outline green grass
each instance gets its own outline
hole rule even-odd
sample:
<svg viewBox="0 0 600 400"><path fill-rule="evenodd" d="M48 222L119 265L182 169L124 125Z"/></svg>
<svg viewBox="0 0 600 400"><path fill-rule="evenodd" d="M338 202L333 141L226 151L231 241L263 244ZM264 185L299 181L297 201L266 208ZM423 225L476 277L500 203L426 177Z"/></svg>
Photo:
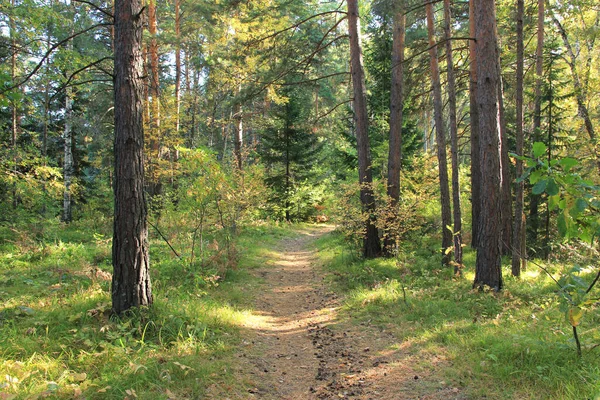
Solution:
<svg viewBox="0 0 600 400"><path fill-rule="evenodd" d="M425 237L404 245L397 259L362 260L354 257L338 233L324 237L316 244L332 285L344 294L343 316L357 323L368 321L395 333L399 345L426 360L428 355L443 355L451 366L440 371L442 377L461 389L469 398L520 399L592 399L600 397L600 349L592 349L593 345L600 342L599 319L598 312L587 314L579 331L587 347L581 360L577 357L570 326L558 309L555 283L532 264L520 280L509 277L509 265L505 266L505 289L500 293L478 292L471 289L475 256L473 251L466 248L464 278L454 278L451 270L440 268L440 257L435 250L435 239ZM558 266L549 265L550 270L556 274Z"/></svg>
<svg viewBox="0 0 600 400"><path fill-rule="evenodd" d="M50 397L54 398L121 399L125 398L164 399L170 397L201 398L211 384L234 390L243 384L232 378L233 352L240 339L240 326L249 312L257 281L247 270L261 265L271 244L295 233L287 226L256 226L243 228L232 250L231 260L217 251L207 252L205 264L191 263L182 250L183 260L178 259L157 235L151 234L151 273L155 303L148 309L137 310L120 319L110 316L110 274L111 268L109 230L105 225L95 235L84 222L66 227L55 221L31 235L32 227L0 228L0 398ZM191 244L175 235L171 235L172 244L183 250ZM207 235L207 242L215 238Z"/></svg>

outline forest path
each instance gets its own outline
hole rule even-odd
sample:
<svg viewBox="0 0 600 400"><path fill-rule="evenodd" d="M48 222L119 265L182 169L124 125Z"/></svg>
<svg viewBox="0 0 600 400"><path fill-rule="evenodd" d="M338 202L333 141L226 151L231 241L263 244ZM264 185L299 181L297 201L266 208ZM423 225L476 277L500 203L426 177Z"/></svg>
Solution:
<svg viewBox="0 0 600 400"><path fill-rule="evenodd" d="M295 237L282 239L274 248L264 266L252 272L265 281L259 286L254 311L245 323L242 344L236 355L237 365L234 376L249 388L246 393L213 393L208 397L223 399L244 398L290 400L315 399L440 399L457 398L457 394L451 390L443 390L433 376L419 367L422 363L419 355L409 354L391 333L366 323L358 325L339 319L338 312L340 302L335 293L326 287L314 245L315 240L334 229L329 226L300 227ZM435 366L437 360L428 359L425 364Z"/></svg>

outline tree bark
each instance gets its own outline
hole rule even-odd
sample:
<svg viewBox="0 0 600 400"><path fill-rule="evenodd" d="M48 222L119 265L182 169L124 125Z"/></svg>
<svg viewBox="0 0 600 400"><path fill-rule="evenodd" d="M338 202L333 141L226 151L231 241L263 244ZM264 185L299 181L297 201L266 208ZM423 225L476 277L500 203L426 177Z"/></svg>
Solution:
<svg viewBox="0 0 600 400"><path fill-rule="evenodd" d="M495 0L477 0L475 4L475 12L477 51L477 74L478 78L477 93L477 102L479 114L481 173L482 181L480 227L479 232L480 236L477 254L474 287L488 286L497 291L502 288L501 259L501 206L500 202L502 193L501 137L498 124L499 106L498 98L499 70L495 4Z"/></svg>
<svg viewBox="0 0 600 400"><path fill-rule="evenodd" d="M469 29L471 40L469 41L470 79L469 89L470 107L470 131L471 153L471 208L472 232L471 247L477 249L479 241L479 234L478 230L480 226L481 190L480 148L479 133L479 117L477 103L477 62L476 43L474 39L476 35L475 30L475 6L474 1L469 1Z"/></svg>
<svg viewBox="0 0 600 400"><path fill-rule="evenodd" d="M516 65L516 156L523 156L524 140L523 106L524 78L524 38L523 29L524 7L524 0L517 0L517 14L516 19L517 35L516 44L517 48ZM513 276L520 277L521 270L525 268L526 259L524 246L525 240L525 223L526 223L524 211L524 181L515 183L515 212L513 226L512 249L512 257L511 272ZM517 181L523 174L523 161L517 158L516 163L516 173Z"/></svg>
<svg viewBox="0 0 600 400"><path fill-rule="evenodd" d="M354 95L354 119L357 144L360 191L360 197L363 211L368 215L365 228L363 255L368 258L378 257L382 251L377 228L374 220L375 202L372 185L371 159L368 132L368 122L366 93L360 37L360 26L357 0L347 0L352 82Z"/></svg>
<svg viewBox="0 0 600 400"><path fill-rule="evenodd" d="M508 166L510 162L508 152L508 142L506 126L504 99L504 94L501 71L500 64L500 58L498 58L498 75L499 79L498 88L499 124L501 143L501 164L508 167L502 169L502 189L501 212L502 236L502 255L510 255L510 249L512 233L512 206L511 175Z"/></svg>
<svg viewBox="0 0 600 400"><path fill-rule="evenodd" d="M444 31L446 43L447 76L448 78L448 93L450 124L451 146L452 178L453 218L454 270L455 274L460 274L462 262L462 230L459 173L458 146L457 114L455 73L453 59L451 24L451 15L450 0L444 0Z"/></svg>
<svg viewBox="0 0 600 400"><path fill-rule="evenodd" d="M446 144L443 121L442 97L436 41L434 35L434 21L432 4L429 0L425 0L429 44L430 62L430 70L433 88L434 104L434 115L436 136L437 154L439 169L439 176L441 203L442 232L442 263L445 265L449 264L450 258L446 250L453 246L452 232L447 228L452 225L450 199L447 166Z"/></svg>
<svg viewBox="0 0 600 400"><path fill-rule="evenodd" d="M393 255L397 244L398 236L395 230L395 222L397 218L397 210L400 197L400 177L402 154L402 135L403 113L403 69L405 42L405 27L406 17L400 10L395 13L394 18L392 54L392 65L390 99L390 124L388 165L387 188L387 194L390 200L390 205L393 213L389 222L390 227L386 233L384 249L388 255Z"/></svg>
<svg viewBox="0 0 600 400"><path fill-rule="evenodd" d="M157 195L162 192L162 186L159 174L159 161L162 157L161 150L160 123L161 124L160 114L159 67L159 63L157 33L157 23L156 0L150 0L148 3L148 31L150 36L149 53L150 62L149 89L148 93L150 98L149 111L150 142L151 156L151 162L149 170L149 181L148 191L151 196Z"/></svg>
<svg viewBox="0 0 600 400"><path fill-rule="evenodd" d="M17 142L19 125L18 102L14 98L10 101L11 107L11 144L13 171L13 177L14 181L12 187L12 205L15 210L17 208L19 201L17 192L16 183L18 164L18 153ZM12 13L9 17L9 21L10 39L12 48L11 61L11 84L16 84L17 68L17 39L16 24ZM11 4L14 10L16 4L15 0L11 0Z"/></svg>
<svg viewBox="0 0 600 400"><path fill-rule="evenodd" d="M150 305L153 301L149 271L147 216L147 209L144 193L144 160L143 153L144 143L142 90L143 92L141 47L143 21L140 0L115 0L115 15L114 98L115 128L114 155L115 159L114 190L114 225L112 255L113 260L112 297L112 308L114 313L119 314L132 307Z"/></svg>

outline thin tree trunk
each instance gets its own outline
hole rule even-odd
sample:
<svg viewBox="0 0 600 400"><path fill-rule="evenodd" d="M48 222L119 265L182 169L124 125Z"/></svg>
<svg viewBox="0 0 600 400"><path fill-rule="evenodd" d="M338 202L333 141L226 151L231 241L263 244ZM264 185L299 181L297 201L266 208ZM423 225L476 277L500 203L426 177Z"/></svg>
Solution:
<svg viewBox="0 0 600 400"><path fill-rule="evenodd" d="M516 21L517 31L516 80L516 152L517 156L523 156L524 140L523 105L524 79L524 43L523 32L524 0L517 0L517 14ZM525 249L523 245L525 242L525 225L524 202L524 181L515 183L515 212L513 226L512 249L512 259L511 272L513 276L520 277L521 270L525 269ZM517 158L516 163L516 177L519 178L523 175L523 161Z"/></svg>
<svg viewBox="0 0 600 400"><path fill-rule="evenodd" d="M17 208L19 201L16 186L16 181L18 165L18 150L17 143L19 123L18 108L18 104L17 100L13 99L10 101L11 105L11 140L13 171L13 177L14 181L12 186L12 202L13 208ZM10 14L9 19L10 37L12 49L11 62L11 82L13 85L16 81L17 67L17 39L16 24L14 18ZM14 10L15 5L15 0L10 1Z"/></svg>
<svg viewBox="0 0 600 400"><path fill-rule="evenodd" d="M511 179L510 168L502 168L502 189L501 212L502 236L502 255L509 255L510 251L512 231L512 220L513 222L512 207ZM500 59L498 59L498 75L499 79L498 90L499 120L499 124L501 143L501 165L508 166L510 162L508 151L508 142L506 126L503 87L500 65Z"/></svg>
<svg viewBox="0 0 600 400"><path fill-rule="evenodd" d="M143 91L141 50L143 18L141 14L142 8L140 0L115 0L115 25L114 88L115 138L114 149L115 165L114 188L114 225L112 255L113 268L112 289L112 308L114 313L119 314L132 307L150 305L153 301L149 272L147 210L144 193L144 161L143 152L144 144L142 95Z"/></svg>
<svg viewBox="0 0 600 400"><path fill-rule="evenodd" d="M542 97L543 61L544 31L544 24L545 4L544 0L538 0L537 38L536 53L536 70L534 108L532 139L533 142L541 140L541 111ZM538 240L539 220L538 208L540 200L540 196L532 193L530 202L529 217L530 225L529 234L531 243L536 244Z"/></svg>
<svg viewBox="0 0 600 400"><path fill-rule="evenodd" d="M63 177L64 181L63 204L62 222L70 223L72 219L72 198L71 187L73 176L73 156L72 147L73 143L72 120L72 88L68 86L65 90L65 121L63 137L64 143Z"/></svg>
<svg viewBox="0 0 600 400"><path fill-rule="evenodd" d="M181 48L180 17L180 0L175 0L175 28L176 40L175 63L175 90L176 112L176 132L178 136L180 129L180 110L181 96L180 92L181 82Z"/></svg>
<svg viewBox="0 0 600 400"><path fill-rule="evenodd" d="M390 199L393 214L389 224L391 226L386 233L385 242L385 250L388 255L393 255L397 244L398 235L396 229L397 210L400 197L400 177L402 154L403 95L403 69L405 42L405 26L406 16L399 10L394 14L394 19L392 53L392 65L390 99L390 122L389 145L387 186L387 194Z"/></svg>
<svg viewBox="0 0 600 400"><path fill-rule="evenodd" d="M457 114L455 73L454 69L452 44L451 39L452 35L451 30L451 17L450 0L444 0L444 29L446 44L447 76L448 76L448 91L450 122L451 148L452 176L453 219L454 268L455 274L460 274L462 262L462 230L459 173L458 146Z"/></svg>
<svg viewBox="0 0 600 400"><path fill-rule="evenodd" d="M469 1L469 29L471 40L469 41L470 79L469 91L470 105L470 131L471 153L471 185L472 235L471 244L472 248L478 248L479 237L481 198L481 180L480 157L479 122L479 118L477 102L477 47L474 39L476 35L475 30L475 1Z"/></svg>
<svg viewBox="0 0 600 400"><path fill-rule="evenodd" d="M453 246L452 233L448 228L452 224L447 166L446 143L443 122L442 97L439 68L438 63L437 46L434 34L434 20L432 3L426 0L425 6L426 10L429 45L430 61L430 69L433 88L434 104L434 114L438 162L439 166L439 177L441 201L442 232L442 263L445 265L449 264L450 258L446 250Z"/></svg>
<svg viewBox="0 0 600 400"><path fill-rule="evenodd" d="M360 38L360 26L357 0L347 0L348 12L348 21L350 45L351 71L354 96L353 102L354 106L354 117L357 145L360 192L361 203L364 212L368 214L365 230L363 253L365 257L370 258L379 256L381 252L381 246L373 215L375 210L375 201L373 192L370 150L368 132L368 120L365 83Z"/></svg>
<svg viewBox="0 0 600 400"><path fill-rule="evenodd" d="M150 62L149 87L150 105L149 103L150 139L150 148L152 152L152 162L150 166L149 176L150 180L148 190L151 196L162 193L162 187L159 175L159 161L162 157L161 152L160 123L161 125L160 112L160 99L159 84L159 63L157 35L157 25L156 0L150 0L148 3L148 31L150 35L149 54Z"/></svg>
<svg viewBox="0 0 600 400"><path fill-rule="evenodd" d="M487 286L499 291L502 287L501 260L501 203L502 189L501 140L498 123L499 108L498 95L499 70L495 4L495 0L480 0L476 3L475 14L477 49L477 74L478 78L477 95L477 102L479 113L481 172L482 182L480 225L475 277L473 287Z"/></svg>

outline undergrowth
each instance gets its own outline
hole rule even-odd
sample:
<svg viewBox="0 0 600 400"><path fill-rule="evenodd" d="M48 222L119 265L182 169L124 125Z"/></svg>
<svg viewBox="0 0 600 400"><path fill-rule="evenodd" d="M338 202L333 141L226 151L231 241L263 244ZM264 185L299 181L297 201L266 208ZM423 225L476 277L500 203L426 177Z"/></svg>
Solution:
<svg viewBox="0 0 600 400"><path fill-rule="evenodd" d="M500 293L472 291L475 255L472 250L465 248L463 277L457 279L450 268L442 269L440 255L436 248L437 239L424 236L404 243L397 258L389 259L361 260L348 246L341 234L334 233L320 239L317 245L332 286L346 294L342 314L356 323L368 322L393 333L398 340L391 351L407 351L425 361L421 368L439 373L471 398L517 399L592 399L600 397L600 349L594 348L600 341L598 312L591 314L580 327L586 347L582 359L577 356L570 328L558 306L556 285L549 276L533 265L518 280L510 277L510 259L504 262L505 289ZM444 369L427 362L427 358L447 360ZM550 274L558 275L560 265L546 265Z"/></svg>
<svg viewBox="0 0 600 400"><path fill-rule="evenodd" d="M249 311L257 281L247 270L261 264L270 244L291 233L289 227L269 225L240 227L241 233L231 245L235 250L235 261L228 258L226 268L220 264L223 260L192 265L177 257L159 235L152 233L150 250L152 283L155 301L151 308L137 310L119 318L110 315L111 254L109 228L105 225L93 233L81 222L67 227L55 221L37 232L33 226L2 227L0 238L0 398L40 398L133 399L202 398L211 385L218 385L224 391L233 390L244 384L231 378L233 350L240 340L239 328ZM187 244L174 235L169 235L173 245L184 249ZM215 243L207 255L207 260L220 252ZM218 238L208 236L205 243L214 243ZM166 235L173 230L165 226Z"/></svg>

